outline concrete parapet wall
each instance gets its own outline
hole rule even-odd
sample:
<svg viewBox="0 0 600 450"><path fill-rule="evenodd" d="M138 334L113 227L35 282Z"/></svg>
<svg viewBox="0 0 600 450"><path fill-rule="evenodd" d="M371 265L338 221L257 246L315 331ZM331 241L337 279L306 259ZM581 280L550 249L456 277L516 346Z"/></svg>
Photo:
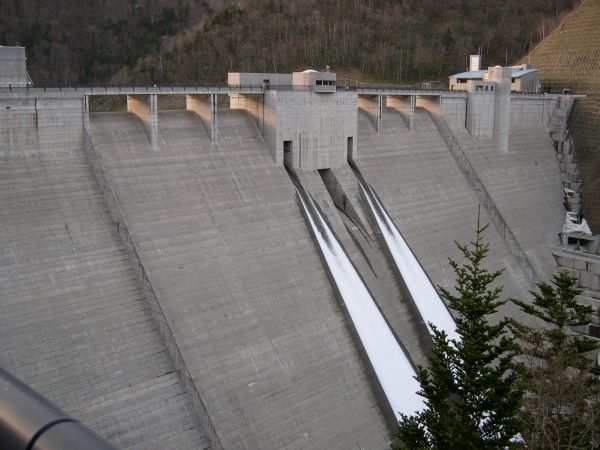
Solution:
<svg viewBox="0 0 600 450"><path fill-rule="evenodd" d="M80 151L83 144L83 107L82 98L40 98L36 97L4 98L0 97L0 155L23 155L74 152Z"/></svg>
<svg viewBox="0 0 600 450"><path fill-rule="evenodd" d="M466 123L467 105L467 98L461 97L449 97L441 96L441 110L440 114L451 128L465 128Z"/></svg>

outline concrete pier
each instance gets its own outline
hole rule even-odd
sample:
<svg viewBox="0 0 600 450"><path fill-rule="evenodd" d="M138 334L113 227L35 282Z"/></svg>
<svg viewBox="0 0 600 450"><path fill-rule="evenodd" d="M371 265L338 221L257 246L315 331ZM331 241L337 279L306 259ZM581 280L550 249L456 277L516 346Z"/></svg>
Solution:
<svg viewBox="0 0 600 450"><path fill-rule="evenodd" d="M186 97L186 110L194 112L200 116L207 127L210 131L210 139L212 144L216 144L218 139L217 110L217 95L215 94L200 95L196 94L188 94Z"/></svg>

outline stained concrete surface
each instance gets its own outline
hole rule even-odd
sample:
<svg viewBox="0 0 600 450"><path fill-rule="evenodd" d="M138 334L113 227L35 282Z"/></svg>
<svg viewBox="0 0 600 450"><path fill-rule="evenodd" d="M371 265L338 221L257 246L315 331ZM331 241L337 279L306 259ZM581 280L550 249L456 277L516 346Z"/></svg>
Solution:
<svg viewBox="0 0 600 450"><path fill-rule="evenodd" d="M364 368L294 196L293 186L284 168L274 164L250 117L242 111L225 111L219 115L219 146L213 147L198 117L192 112L159 112L159 153L152 153L139 121L128 113L108 113L91 116L92 134L123 207L133 237L154 289L161 295L161 304L186 364L191 373L224 448L385 448L389 438Z"/></svg>

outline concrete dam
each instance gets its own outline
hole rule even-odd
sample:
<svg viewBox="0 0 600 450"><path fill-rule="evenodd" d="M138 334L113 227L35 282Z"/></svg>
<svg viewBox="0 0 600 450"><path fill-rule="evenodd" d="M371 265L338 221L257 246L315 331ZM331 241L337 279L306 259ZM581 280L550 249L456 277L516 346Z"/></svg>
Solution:
<svg viewBox="0 0 600 450"><path fill-rule="evenodd" d="M0 256L0 364L120 449L387 449L399 408L414 408L413 366L425 363L430 341L428 322L453 321L433 286L453 287L454 279L447 257L459 258L454 241L465 243L474 238L479 204L491 249L487 267L503 270L504 296L527 298L533 282L548 278L557 267L552 252L564 222L563 187L567 178L555 155L573 99L566 95L510 94L510 72L491 67L491 89L464 92L337 86L334 73L310 71L292 74L229 74L229 87L41 88L14 85L0 88L1 251ZM93 106L97 97L127 98L127 112L95 112ZM185 110L161 109L163 95L185 97ZM518 313L508 305L498 316Z"/></svg>

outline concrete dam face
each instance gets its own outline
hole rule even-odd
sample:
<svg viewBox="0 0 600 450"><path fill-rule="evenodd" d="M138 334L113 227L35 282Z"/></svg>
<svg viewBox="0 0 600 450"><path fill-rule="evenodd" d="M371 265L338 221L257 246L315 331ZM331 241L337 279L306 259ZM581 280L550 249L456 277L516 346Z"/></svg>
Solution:
<svg viewBox="0 0 600 450"><path fill-rule="evenodd" d="M548 278L556 267L550 248L557 243L564 217L561 180L553 139L563 124L571 100L566 96L510 94L502 90L475 93L365 88L346 89L335 86L335 74L310 72L291 75L230 74L229 88L90 88L84 89L0 88L1 264L0 364L120 449L383 449L389 445L397 412L420 408L411 383L414 364L424 364L430 344L428 322L452 325L452 318L433 286L452 287L454 277L446 257L458 257L454 241L469 242L474 236L479 204L491 249L487 267L503 270L504 295L526 298L533 281ZM127 112L93 112L89 100L105 95L127 96ZM186 96L186 110L160 110L162 94ZM218 108L220 99L229 99L229 107ZM508 307L497 315L518 314Z"/></svg>

